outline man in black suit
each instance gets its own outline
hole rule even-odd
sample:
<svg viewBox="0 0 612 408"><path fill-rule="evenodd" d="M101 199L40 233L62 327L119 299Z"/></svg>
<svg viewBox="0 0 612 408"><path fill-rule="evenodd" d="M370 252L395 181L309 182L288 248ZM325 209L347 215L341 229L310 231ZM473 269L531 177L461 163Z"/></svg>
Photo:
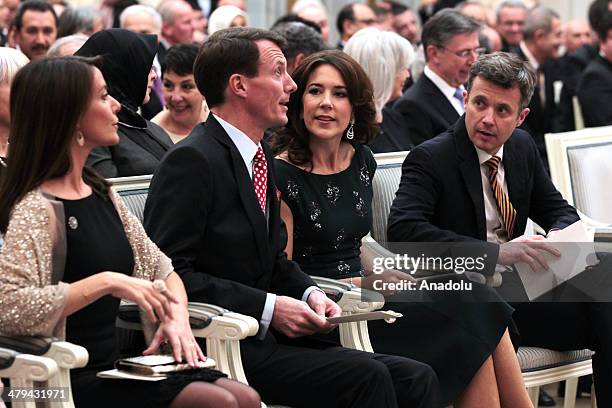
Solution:
<svg viewBox="0 0 612 408"><path fill-rule="evenodd" d="M544 165L548 170L548 161L544 137L546 133L558 130L555 120L557 116L557 102L555 97L554 82L561 80L556 62L562 42L562 27L558 14L552 10L544 7L538 7L530 11L525 22L524 39L521 43L517 53L536 73L536 87L529 105L530 113L522 126L534 139Z"/></svg>
<svg viewBox="0 0 612 408"><path fill-rule="evenodd" d="M476 21L452 9L445 9L430 18L423 28L422 41L427 62L423 73L416 83L410 87L394 105L393 109L403 117L405 132L415 146L444 131L463 114L463 85L467 80L470 66L478 56L479 48L478 34L480 27Z"/></svg>
<svg viewBox="0 0 612 408"><path fill-rule="evenodd" d="M500 35L502 40L502 51L516 53L519 45L523 38L523 30L528 12L528 9L522 0L505 0L498 4L496 13L497 21L496 29Z"/></svg>
<svg viewBox="0 0 612 408"><path fill-rule="evenodd" d="M529 114L528 104L535 84L535 76L517 56L504 53L494 53L478 60L472 67L465 101L466 113L449 131L415 148L404 161L401 183L390 212L388 227L389 242L481 242L492 270L495 264L508 266L525 261L535 271L546 267L545 252L560 254L542 242L543 238L523 235L528 217L551 234L579 220L576 211L561 197L546 173L533 140L525 131L517 129ZM609 348L612 341L612 308L610 303L564 302L552 303L513 303L516 309L514 318L520 333L522 345L564 350L588 348L594 350L593 365L598 402L603 406L612 406L612 395L609 386L612 382L612 355ZM515 271L502 268L503 285L499 288L500 295L513 300L526 300L525 291ZM553 290L550 295L572 294L572 284L590 275L583 273ZM603 268L598 271L609 276Z"/></svg>
<svg viewBox="0 0 612 408"><path fill-rule="evenodd" d="M286 124L287 103L296 86L286 71L286 61L281 51L284 40L278 33L252 28L236 28L217 32L202 46L194 67L196 82L211 109L211 116L165 156L152 181L144 215L146 228L150 236L172 260L175 268L184 281L190 300L214 303L260 320L260 330L256 337L240 342L245 371L250 384L259 391L265 402L294 406L327 407L396 407L400 405L419 407L436 407L438 387L436 375L429 366L404 358L361 352L314 340L307 335L334 329L324 317L340 315L341 311L284 252L279 195L274 183L273 158L267 145L261 140L266 129Z"/></svg>
<svg viewBox="0 0 612 408"><path fill-rule="evenodd" d="M607 11L597 27L597 33L600 40L599 45L600 53L589 64L583 74L578 85L577 93L580 103L586 127L612 125L612 76L612 11Z"/></svg>

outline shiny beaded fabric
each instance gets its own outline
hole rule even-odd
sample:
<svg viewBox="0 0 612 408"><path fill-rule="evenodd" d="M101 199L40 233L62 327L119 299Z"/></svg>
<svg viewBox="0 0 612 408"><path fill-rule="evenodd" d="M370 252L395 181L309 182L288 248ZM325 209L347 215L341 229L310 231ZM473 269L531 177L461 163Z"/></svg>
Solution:
<svg viewBox="0 0 612 408"><path fill-rule="evenodd" d="M52 336L65 339L65 319L60 317L67 301L66 297L68 285L61 281L65 263L66 249L65 226L62 203L37 189L28 193L13 209L0 256L0 330L3 334ZM149 280L164 279L173 271L171 262L147 236L138 219L130 213L114 191L109 190L109 195L116 208L122 222L133 252L135 265L132 276ZM145 322L146 326L151 326L150 322Z"/></svg>

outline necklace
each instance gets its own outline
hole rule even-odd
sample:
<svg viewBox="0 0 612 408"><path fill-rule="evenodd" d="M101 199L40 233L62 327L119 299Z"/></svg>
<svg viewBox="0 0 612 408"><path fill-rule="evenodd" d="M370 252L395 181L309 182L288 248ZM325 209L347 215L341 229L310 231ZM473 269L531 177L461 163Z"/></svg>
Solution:
<svg viewBox="0 0 612 408"><path fill-rule="evenodd" d="M5 161L0 157L0 165L4 167L7 167L7 165Z"/></svg>

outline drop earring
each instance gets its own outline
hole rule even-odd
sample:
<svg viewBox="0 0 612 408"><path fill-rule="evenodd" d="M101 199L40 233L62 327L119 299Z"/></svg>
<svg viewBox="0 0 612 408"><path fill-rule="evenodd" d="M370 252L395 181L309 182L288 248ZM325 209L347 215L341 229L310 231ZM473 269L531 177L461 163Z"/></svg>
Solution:
<svg viewBox="0 0 612 408"><path fill-rule="evenodd" d="M352 140L354 137L354 118L351 118L348 130L347 129L346 135L347 139Z"/></svg>
<svg viewBox="0 0 612 408"><path fill-rule="evenodd" d="M81 147L82 147L85 145L85 141L84 134L79 130L78 132L77 130L76 140L77 144Z"/></svg>

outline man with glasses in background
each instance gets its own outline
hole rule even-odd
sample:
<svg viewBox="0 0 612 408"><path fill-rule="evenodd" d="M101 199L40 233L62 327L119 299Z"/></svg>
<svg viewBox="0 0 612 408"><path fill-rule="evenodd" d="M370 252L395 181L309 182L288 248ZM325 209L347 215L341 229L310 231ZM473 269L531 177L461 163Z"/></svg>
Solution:
<svg viewBox="0 0 612 408"><path fill-rule="evenodd" d="M470 68L481 52L478 36L481 25L473 19L451 9L444 9L437 13L426 22L422 34L422 43L425 51L426 65L423 74L413 86L409 88L393 107L404 119L404 127L408 136L415 146L447 130L451 124L455 123L464 112L463 98L464 86L468 78Z"/></svg>
<svg viewBox="0 0 612 408"><path fill-rule="evenodd" d="M343 49L346 42L359 30L373 25L377 22L375 14L371 7L360 3L350 3L342 8L339 13L336 22L337 29L341 37L341 38L337 46L338 49Z"/></svg>

